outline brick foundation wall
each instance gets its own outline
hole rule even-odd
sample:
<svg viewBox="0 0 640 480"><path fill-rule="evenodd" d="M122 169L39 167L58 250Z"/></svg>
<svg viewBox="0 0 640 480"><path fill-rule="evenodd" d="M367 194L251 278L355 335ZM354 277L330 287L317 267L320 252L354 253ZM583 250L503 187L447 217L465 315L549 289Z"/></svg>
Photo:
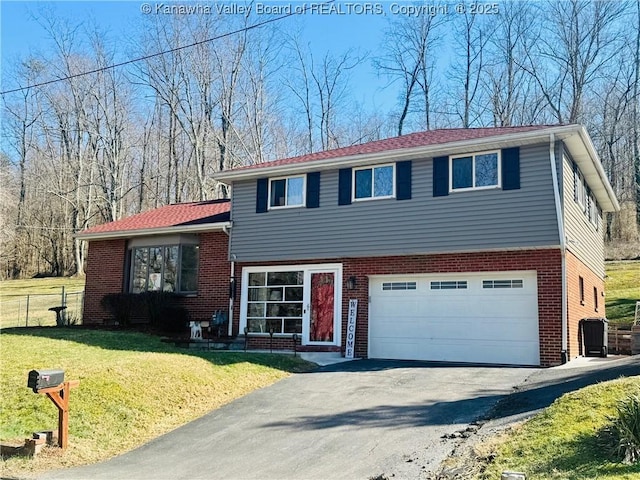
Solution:
<svg viewBox="0 0 640 480"><path fill-rule="evenodd" d="M199 255L198 292L196 296L179 297L177 301L188 309L191 318L198 320L209 320L215 310L229 310L229 287L230 265L228 261L228 236L223 232L207 232L199 234ZM102 309L100 303L105 294L122 292L124 287L126 256L128 252L125 238L115 240L96 240L89 243L87 262L83 324L102 324L109 320L109 313Z"/></svg>
<svg viewBox="0 0 640 480"><path fill-rule="evenodd" d="M96 324L102 324L109 318L109 314L100 305L101 300L105 294L122 292L124 275L126 248L126 239L115 239L113 240L101 240L91 241L89 245L86 266L86 274L83 319L83 324L89 325Z"/></svg>
<svg viewBox="0 0 640 480"><path fill-rule="evenodd" d="M343 263L342 320L342 353L344 349L349 299L358 298L358 307L356 331L356 356L365 358L368 352L368 298L369 294L368 275L403 275L437 273L450 273L521 270L536 270L538 280L539 327L540 335L540 359L542 367L561 364L562 273L561 268L561 255L559 249L525 250L524 251L402 256L365 258L327 259L321 261L312 259L295 262L296 264ZM238 284L238 293L241 291L242 267L247 266L255 266L290 265L294 262L269 262L265 263L240 263L236 265L236 276ZM233 318L234 335L239 333L239 310L240 301L239 294ZM346 290L346 280L352 276L356 276L356 290Z"/></svg>
<svg viewBox="0 0 640 480"><path fill-rule="evenodd" d="M605 311L604 280L590 269L575 256L571 252L567 252L566 258L567 274L567 296L568 330L568 358L571 359L580 355L579 334L579 321L583 318L606 317ZM583 278L584 301L581 301L580 294L580 277ZM597 291L597 308L594 296L594 286Z"/></svg>

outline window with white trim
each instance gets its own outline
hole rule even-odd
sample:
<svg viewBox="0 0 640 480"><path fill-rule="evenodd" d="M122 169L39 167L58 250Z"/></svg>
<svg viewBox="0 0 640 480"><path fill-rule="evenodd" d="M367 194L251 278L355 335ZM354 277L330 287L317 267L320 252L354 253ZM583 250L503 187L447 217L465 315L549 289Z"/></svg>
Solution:
<svg viewBox="0 0 640 480"><path fill-rule="evenodd" d="M304 205L305 197L305 175L280 178L269 179L269 208L295 207Z"/></svg>
<svg viewBox="0 0 640 480"><path fill-rule="evenodd" d="M574 168L574 199L582 209L585 213L587 210L587 190L586 183L582 174L576 165Z"/></svg>
<svg viewBox="0 0 640 480"><path fill-rule="evenodd" d="M363 200L377 198L391 198L395 196L395 164L372 167L358 168L353 168L353 200Z"/></svg>
<svg viewBox="0 0 640 480"><path fill-rule="evenodd" d="M265 272L252 272L248 274L247 319L247 327L249 332L256 333L264 333L287 334L302 333L304 271L283 271Z"/></svg>
<svg viewBox="0 0 640 480"><path fill-rule="evenodd" d="M431 281L430 284L430 290L444 290L463 289L467 289L467 281Z"/></svg>
<svg viewBox="0 0 640 480"><path fill-rule="evenodd" d="M484 289L502 289L523 288L523 280L518 279L516 280L483 280L482 285Z"/></svg>
<svg viewBox="0 0 640 480"><path fill-rule="evenodd" d="M199 246L190 244L136 247L131 250L130 293L140 293L148 291L160 291L182 293L197 293Z"/></svg>
<svg viewBox="0 0 640 480"><path fill-rule="evenodd" d="M450 157L450 191L458 191L480 189L495 188L500 186L500 151L492 151L454 157Z"/></svg>
<svg viewBox="0 0 640 480"><path fill-rule="evenodd" d="M589 201L588 216L590 221L598 231L599 217L599 208L596 200L594 196L590 194Z"/></svg>

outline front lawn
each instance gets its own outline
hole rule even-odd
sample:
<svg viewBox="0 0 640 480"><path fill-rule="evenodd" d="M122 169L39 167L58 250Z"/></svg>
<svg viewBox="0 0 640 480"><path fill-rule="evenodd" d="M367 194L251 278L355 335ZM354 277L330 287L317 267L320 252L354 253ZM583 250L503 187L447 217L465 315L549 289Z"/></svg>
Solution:
<svg viewBox="0 0 640 480"><path fill-rule="evenodd" d="M640 462L633 465L623 464L615 451L615 443L610 430L617 403L633 392L640 392L640 377L631 377L590 386L562 396L543 412L512 431L491 453L483 456L492 459L485 471L476 478L486 480L500 478L503 471L515 471L525 473L527 480L592 480L630 480L640 478Z"/></svg>
<svg viewBox="0 0 640 480"><path fill-rule="evenodd" d="M1 351L0 384L2 399L0 405L0 439L3 445L19 445L35 431L57 430L57 409L46 396L33 393L26 385L28 372L33 369L63 369L67 380L80 380L80 386L70 392L69 448L64 454L56 448L47 449L33 460L19 456L1 461L1 476L25 476L45 469L66 467L97 462L135 448L152 439L254 390L271 384L295 372L310 370L314 365L289 355L219 352L200 352L178 349L162 342L156 337L138 333L91 330L74 327L70 328L33 328L3 330L0 334Z"/></svg>
<svg viewBox="0 0 640 480"><path fill-rule="evenodd" d="M605 282L606 300L606 314L609 321L612 325L629 325L633 323L636 302L640 300L640 261L626 261L622 262L606 262L606 271L607 277Z"/></svg>

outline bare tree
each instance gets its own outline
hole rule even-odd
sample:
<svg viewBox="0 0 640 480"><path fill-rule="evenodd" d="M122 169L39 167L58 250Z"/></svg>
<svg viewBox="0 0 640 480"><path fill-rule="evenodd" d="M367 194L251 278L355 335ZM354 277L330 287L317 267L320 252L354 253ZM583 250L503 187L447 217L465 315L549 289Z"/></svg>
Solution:
<svg viewBox="0 0 640 480"><path fill-rule="evenodd" d="M234 127L236 114L235 110L244 57L248 48L248 35L246 30L234 38L232 42L227 42L225 48L213 50L219 78L219 89L217 97L219 108L220 127L218 131L217 140L219 152L218 171L222 171L237 164L233 157L233 150L229 148L234 135L238 140L240 137ZM229 196L226 184L218 183L219 197L225 198Z"/></svg>
<svg viewBox="0 0 640 480"><path fill-rule="evenodd" d="M0 243L0 261L2 265L0 272L0 279L7 279L19 276L19 270L23 265L21 256L18 251L18 242L16 242L16 237L18 230L14 220L17 216L17 207L19 195L20 195L17 174L15 167L7 155L0 153L0 184L3 186L0 189L0 237L2 240Z"/></svg>
<svg viewBox="0 0 640 480"><path fill-rule="evenodd" d="M530 4L515 0L507 0L500 3L500 14L489 18L494 21L488 26L494 31L487 44L486 67L481 83L484 90L484 97L490 99L492 124L496 126L506 126L537 123L544 109L544 103L535 83L518 61L525 56L525 49L532 26L532 20L535 14Z"/></svg>
<svg viewBox="0 0 640 480"><path fill-rule="evenodd" d="M130 120L130 110L132 102L129 82L124 71L107 68L114 60L115 52L107 50L104 34L96 30L91 35L92 47L99 70L96 74L96 82L92 92L92 100L88 116L88 128L96 139L96 171L94 175L97 200L95 207L100 210L102 221L111 221L120 219L125 209L125 198L136 186L132 181L130 156L132 148L131 143L134 137ZM87 211L90 217L92 205L87 205Z"/></svg>
<svg viewBox="0 0 640 480"><path fill-rule="evenodd" d="M525 50L527 57L525 61L520 61L519 65L527 70L537 83L545 98L547 105L559 123L576 123L582 119L582 109L585 90L601 77L603 71L615 55L618 44L618 35L613 31L626 6L622 2L571 0L557 1L538 4L539 17L544 19L537 36L531 40Z"/></svg>
<svg viewBox="0 0 640 480"><path fill-rule="evenodd" d="M451 91L456 98L451 99L451 109L463 128L469 128L481 118L486 109L485 102L478 101L482 77L486 69L485 51L491 37L490 33L486 27L484 17L466 12L456 17L455 34L457 53L457 60L451 68L450 78L454 85Z"/></svg>
<svg viewBox="0 0 640 480"><path fill-rule="evenodd" d="M632 101L632 140L633 148L636 207L636 223L640 226L640 1L636 1L635 6L636 10L633 16L633 28L634 36L632 41L633 49L634 76Z"/></svg>
<svg viewBox="0 0 640 480"><path fill-rule="evenodd" d="M20 259L22 255L21 251L24 245L23 236L24 231L23 226L26 204L26 178L29 158L33 147L35 132L34 124L38 121L41 114L37 100L38 91L32 88L17 92L12 101L3 95L3 106L5 121L3 127L4 135L13 147L17 155L18 171L18 180L19 186L15 216L12 221L16 227L13 248L13 256L10 276L17 277L21 275L22 265ZM15 78L18 84L26 85L35 84L44 67L40 62L32 58L19 65Z"/></svg>
<svg viewBox="0 0 640 480"><path fill-rule="evenodd" d="M379 72L389 77L392 84L397 82L401 84L399 117L397 123L397 134L402 136L407 119L412 112L417 113L419 129L432 129L432 97L433 71L438 58L435 49L439 43L438 33L440 28L446 21L444 16L419 15L399 17L389 21L382 45L383 55L374 59L374 65Z"/></svg>
<svg viewBox="0 0 640 480"><path fill-rule="evenodd" d="M335 57L327 53L322 58L321 62L316 63L312 53L307 49L303 49L298 40L289 38L289 46L295 57L296 65L293 70L298 74L293 81L285 78L285 84L297 99L301 108L306 121L306 154L315 151L318 139L320 149L336 148L342 144L341 139L337 133L339 129L338 122L340 111L343 107L349 84L349 71L364 61L365 57L350 49Z"/></svg>

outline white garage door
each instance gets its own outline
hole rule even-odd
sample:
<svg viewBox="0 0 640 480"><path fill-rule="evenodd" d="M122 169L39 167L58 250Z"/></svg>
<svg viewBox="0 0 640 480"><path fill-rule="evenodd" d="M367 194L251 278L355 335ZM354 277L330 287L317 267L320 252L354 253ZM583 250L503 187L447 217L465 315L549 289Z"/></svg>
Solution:
<svg viewBox="0 0 640 480"><path fill-rule="evenodd" d="M539 348L537 279L535 271L513 272L404 276L370 277L369 340L369 358L377 358L502 364L539 365Z"/></svg>

